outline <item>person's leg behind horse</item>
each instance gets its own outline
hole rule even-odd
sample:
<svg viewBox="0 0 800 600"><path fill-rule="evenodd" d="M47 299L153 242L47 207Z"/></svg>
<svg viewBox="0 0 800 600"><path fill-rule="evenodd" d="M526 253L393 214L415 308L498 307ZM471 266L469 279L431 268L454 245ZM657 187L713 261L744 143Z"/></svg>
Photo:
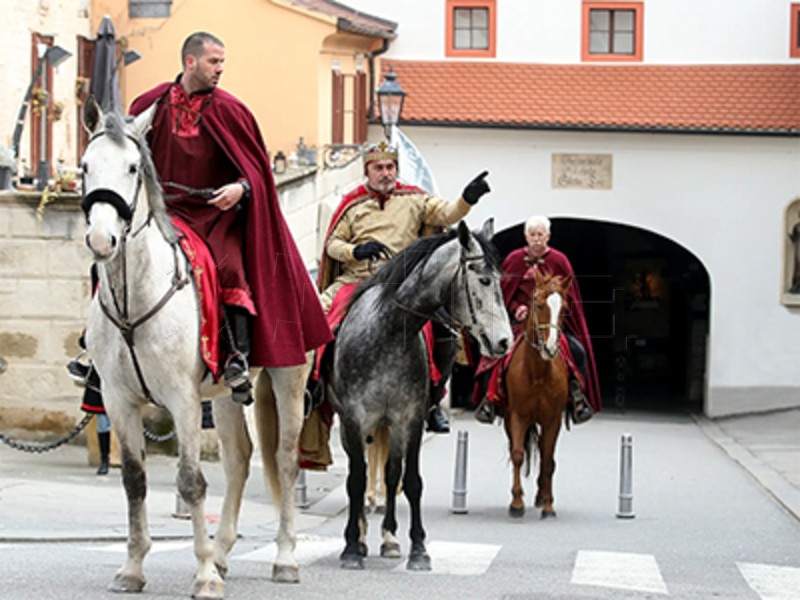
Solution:
<svg viewBox="0 0 800 600"><path fill-rule="evenodd" d="M572 408L572 415L573 421L577 424L583 423L591 419L594 413L584 392L580 381L570 369L569 372L569 391ZM587 381L587 377L586 352L582 344L569 332L565 333L570 350L576 366L584 381Z"/></svg>
<svg viewBox="0 0 800 600"><path fill-rule="evenodd" d="M441 402L445 393L447 381L452 372L456 351L456 345L457 339L449 329L440 323L432 322L434 338L433 361L441 374L441 378L437 385L431 384L430 404L426 420L426 430L438 433L449 433L450 429L449 423L441 408ZM449 321L449 317L445 313L442 317L445 322ZM443 308L436 312L443 312Z"/></svg>

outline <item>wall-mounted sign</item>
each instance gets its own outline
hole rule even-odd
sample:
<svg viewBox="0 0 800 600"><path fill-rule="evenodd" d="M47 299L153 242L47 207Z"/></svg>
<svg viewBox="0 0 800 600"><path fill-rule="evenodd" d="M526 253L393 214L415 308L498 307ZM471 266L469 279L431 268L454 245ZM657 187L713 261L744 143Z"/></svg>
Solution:
<svg viewBox="0 0 800 600"><path fill-rule="evenodd" d="M606 190L612 189L612 154L552 154L552 189L573 189Z"/></svg>

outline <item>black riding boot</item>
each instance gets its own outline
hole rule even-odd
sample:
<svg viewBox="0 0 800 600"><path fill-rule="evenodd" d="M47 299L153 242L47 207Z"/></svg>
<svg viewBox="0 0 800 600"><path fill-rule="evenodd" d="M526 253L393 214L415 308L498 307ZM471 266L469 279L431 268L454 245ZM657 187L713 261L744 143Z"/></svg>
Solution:
<svg viewBox="0 0 800 600"><path fill-rule="evenodd" d="M489 400L486 396L491 375L494 370L490 369L483 372L476 377L476 385L478 388L478 397L480 401L474 412L474 418L478 421L485 424L493 424L496 417L496 409L494 403Z"/></svg>
<svg viewBox="0 0 800 600"><path fill-rule="evenodd" d="M226 306L224 311L230 334L229 339L229 356L224 367L224 384L232 389L232 399L236 402L247 405L253 402L248 361L251 347L250 340L250 315L237 307L230 307Z"/></svg>
<svg viewBox="0 0 800 600"><path fill-rule="evenodd" d="M456 350L456 340L450 330L433 320L434 347L433 352L433 361L441 373L441 379L438 385L431 385L430 400L430 406L426 421L426 430L435 433L450 433L450 427L449 422L440 405L445 392L446 383L452 372ZM444 309L439 309L436 316L444 322L450 322L450 317Z"/></svg>
<svg viewBox="0 0 800 600"><path fill-rule="evenodd" d="M98 442L100 454L100 464L97 471L97 475L107 475L109 470L110 439L110 432L105 432L103 433L98 433Z"/></svg>
<svg viewBox="0 0 800 600"><path fill-rule="evenodd" d="M589 403L587 398L583 392L581 385L578 379L570 377L569 384L569 391L572 404L572 416L573 420L577 425L585 422L592 418L594 412Z"/></svg>

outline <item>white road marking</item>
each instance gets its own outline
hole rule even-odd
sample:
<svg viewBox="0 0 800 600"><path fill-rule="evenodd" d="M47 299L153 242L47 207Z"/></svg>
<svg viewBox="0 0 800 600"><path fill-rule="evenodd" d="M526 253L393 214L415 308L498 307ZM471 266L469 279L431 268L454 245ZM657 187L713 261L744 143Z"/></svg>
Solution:
<svg viewBox="0 0 800 600"><path fill-rule="evenodd" d="M662 577L654 556L649 554L642 554L595 551L579 551L573 569L571 583L650 592L655 593L668 594L667 588Z"/></svg>
<svg viewBox="0 0 800 600"><path fill-rule="evenodd" d="M481 575L486 572L502 547L501 545L497 545L436 541L431 541L426 547L431 558L431 571L426 573L457 575ZM403 555L404 561L393 570L398 572L415 573L406 570L406 562L407 556Z"/></svg>
<svg viewBox="0 0 800 600"><path fill-rule="evenodd" d="M343 546L343 541L340 537L333 538L301 534L297 536L297 543L295 551L295 558L300 565L307 565L315 561L340 551ZM277 554L277 546L274 542L265 546L243 554L234 556L231 560L240 560L273 563Z"/></svg>
<svg viewBox="0 0 800 600"><path fill-rule="evenodd" d="M800 600L800 568L762 564L737 562L737 567L753 591L757 593L762 600Z"/></svg>

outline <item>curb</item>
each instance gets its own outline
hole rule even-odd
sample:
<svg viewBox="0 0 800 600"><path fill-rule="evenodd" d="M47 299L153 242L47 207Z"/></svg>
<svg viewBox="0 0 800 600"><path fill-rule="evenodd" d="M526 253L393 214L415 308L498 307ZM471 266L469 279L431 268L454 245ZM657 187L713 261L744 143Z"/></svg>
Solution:
<svg viewBox="0 0 800 600"><path fill-rule="evenodd" d="M782 506L800 522L800 491L787 481L778 473L752 453L737 442L712 421L705 417L692 414L692 418L701 429L705 435L746 471Z"/></svg>

